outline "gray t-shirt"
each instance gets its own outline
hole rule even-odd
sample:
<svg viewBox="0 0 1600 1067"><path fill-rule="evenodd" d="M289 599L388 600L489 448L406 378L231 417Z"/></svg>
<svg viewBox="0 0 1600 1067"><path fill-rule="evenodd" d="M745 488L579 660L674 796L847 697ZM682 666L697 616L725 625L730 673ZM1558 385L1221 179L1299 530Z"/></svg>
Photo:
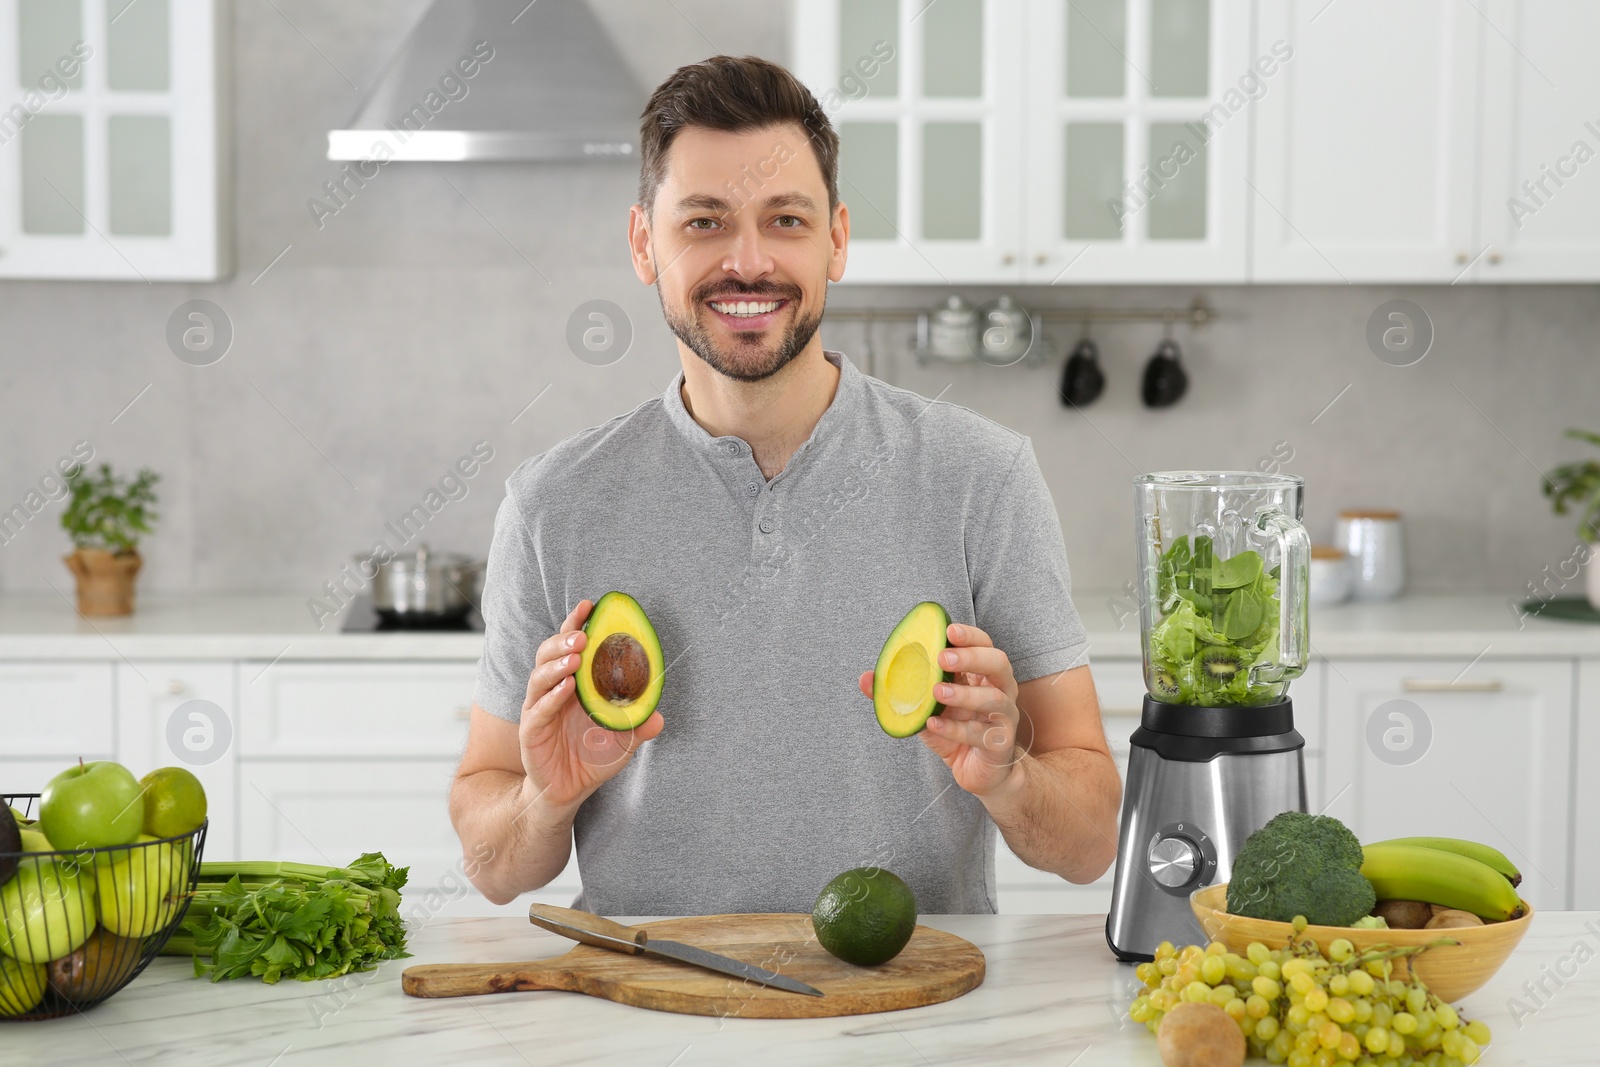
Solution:
<svg viewBox="0 0 1600 1067"><path fill-rule="evenodd" d="M995 824L920 739L886 736L858 684L896 623L918 601L938 601L956 622L978 625L1008 654L1019 682L1086 664L1088 638L1070 598L1068 566L1058 517L1029 439L957 404L932 400L864 375L840 352L826 351L841 373L836 394L808 440L771 481L762 475L744 439L711 436L683 406L681 370L664 394L525 461L511 475L497 517L484 586L485 641L473 698L489 713L518 722L537 649L579 601L616 589L634 596L655 626L667 665L660 705L665 730L580 806L573 828L583 889L573 906L611 915L808 912L825 883L848 868L875 863L904 878L925 914L995 912Z"/></svg>

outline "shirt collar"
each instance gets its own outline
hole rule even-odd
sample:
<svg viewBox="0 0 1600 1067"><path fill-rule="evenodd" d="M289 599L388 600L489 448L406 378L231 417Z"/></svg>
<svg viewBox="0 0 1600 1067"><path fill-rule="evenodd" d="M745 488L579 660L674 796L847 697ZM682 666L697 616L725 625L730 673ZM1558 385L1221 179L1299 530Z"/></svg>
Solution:
<svg viewBox="0 0 1600 1067"><path fill-rule="evenodd" d="M823 349L823 356L839 369L840 375L833 398L803 447L808 447L836 432L856 407L862 387L862 374L842 351ZM668 417L694 448L727 455L731 443L734 447L731 454L749 454L749 445L736 435L713 437L691 416L684 405L681 390L686 376L681 368L664 392L663 399Z"/></svg>

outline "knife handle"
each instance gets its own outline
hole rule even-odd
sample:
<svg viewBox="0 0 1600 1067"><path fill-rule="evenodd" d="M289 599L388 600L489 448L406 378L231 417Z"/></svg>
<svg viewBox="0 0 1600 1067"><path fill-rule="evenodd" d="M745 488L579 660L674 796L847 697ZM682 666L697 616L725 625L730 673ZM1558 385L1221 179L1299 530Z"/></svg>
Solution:
<svg viewBox="0 0 1600 1067"><path fill-rule="evenodd" d="M551 905L535 903L529 906L529 921L542 928L585 944L635 955L642 954L647 940L645 930L627 926L588 912Z"/></svg>

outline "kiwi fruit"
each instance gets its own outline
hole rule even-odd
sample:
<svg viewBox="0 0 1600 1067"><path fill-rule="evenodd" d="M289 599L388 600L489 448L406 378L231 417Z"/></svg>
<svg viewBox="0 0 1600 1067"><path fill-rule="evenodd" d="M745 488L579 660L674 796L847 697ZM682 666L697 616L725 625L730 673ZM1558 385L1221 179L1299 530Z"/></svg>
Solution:
<svg viewBox="0 0 1600 1067"><path fill-rule="evenodd" d="M1435 914L1425 925L1424 929L1445 929L1484 925L1483 920L1477 915L1460 910L1446 909Z"/></svg>
<svg viewBox="0 0 1600 1067"><path fill-rule="evenodd" d="M1236 650L1223 646L1207 646L1196 658L1196 667L1213 679L1226 683L1232 680L1244 667L1243 658Z"/></svg>
<svg viewBox="0 0 1600 1067"><path fill-rule="evenodd" d="M1182 692L1182 687L1172 672L1164 668L1157 668L1151 673L1150 680L1151 694L1159 700L1174 701L1178 699Z"/></svg>
<svg viewBox="0 0 1600 1067"><path fill-rule="evenodd" d="M1400 929L1422 929L1428 924L1433 914L1429 905L1423 902L1404 900L1385 900L1379 902L1371 913L1383 917L1391 928Z"/></svg>

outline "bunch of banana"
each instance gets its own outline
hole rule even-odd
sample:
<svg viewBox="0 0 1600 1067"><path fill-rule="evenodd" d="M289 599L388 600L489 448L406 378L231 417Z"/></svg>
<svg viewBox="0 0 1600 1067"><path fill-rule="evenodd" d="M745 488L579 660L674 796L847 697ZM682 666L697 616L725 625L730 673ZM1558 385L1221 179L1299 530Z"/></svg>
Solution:
<svg viewBox="0 0 1600 1067"><path fill-rule="evenodd" d="M1438 837L1412 837L1389 840L1364 846L1364 861L1360 872L1372 883L1378 900L1420 901L1474 914L1487 921L1503 921L1521 916L1524 909L1516 889L1522 874L1502 852L1474 842Z"/></svg>

